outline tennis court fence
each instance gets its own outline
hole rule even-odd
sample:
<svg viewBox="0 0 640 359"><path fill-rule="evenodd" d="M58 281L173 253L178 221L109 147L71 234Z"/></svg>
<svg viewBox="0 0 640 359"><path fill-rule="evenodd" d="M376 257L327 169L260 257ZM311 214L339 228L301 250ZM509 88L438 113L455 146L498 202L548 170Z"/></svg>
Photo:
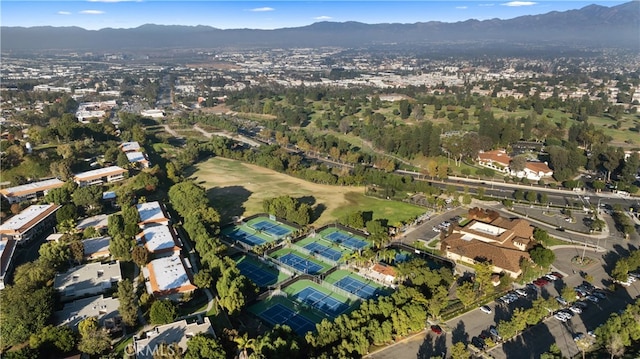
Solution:
<svg viewBox="0 0 640 359"><path fill-rule="evenodd" d="M334 285L323 280L318 280L320 281L313 281L334 293L341 295L346 297L352 301L358 301L362 299L354 294L353 294Z"/></svg>
<svg viewBox="0 0 640 359"><path fill-rule="evenodd" d="M274 258L270 257L265 254L264 258L281 271L286 274L291 276L295 274L306 274L290 266Z"/></svg>
<svg viewBox="0 0 640 359"><path fill-rule="evenodd" d="M321 254L313 252L305 248L300 246L296 246L295 250L317 259L328 263L332 265L332 266L336 266L338 263L335 261L321 255ZM291 246L286 246L289 247Z"/></svg>

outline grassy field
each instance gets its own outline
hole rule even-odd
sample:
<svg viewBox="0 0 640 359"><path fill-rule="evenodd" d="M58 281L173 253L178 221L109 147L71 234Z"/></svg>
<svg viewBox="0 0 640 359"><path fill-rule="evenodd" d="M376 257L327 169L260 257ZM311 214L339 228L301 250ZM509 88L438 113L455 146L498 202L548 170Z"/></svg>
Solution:
<svg viewBox="0 0 640 359"><path fill-rule="evenodd" d="M207 189L207 194L213 207L219 211L224 220L228 220L235 216L243 215L248 216L256 213L263 212L262 202L266 199L284 195L300 198L309 203L316 209L314 225L320 226L332 222L348 213L358 210L367 211L373 211L373 218L386 218L392 224L415 217L424 213L425 209L405 203L372 198L364 196L364 187L350 187L323 185L306 181L271 170L237 161L216 157L196 165L192 178Z"/></svg>

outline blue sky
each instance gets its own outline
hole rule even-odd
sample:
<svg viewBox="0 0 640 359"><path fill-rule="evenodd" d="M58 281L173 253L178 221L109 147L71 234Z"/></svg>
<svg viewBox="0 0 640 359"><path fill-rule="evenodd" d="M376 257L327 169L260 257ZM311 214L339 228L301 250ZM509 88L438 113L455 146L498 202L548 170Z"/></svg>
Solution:
<svg viewBox="0 0 640 359"><path fill-rule="evenodd" d="M168 25L207 25L223 29L236 28L269 29L302 26L321 21L357 21L367 23L410 23L432 21L456 22L471 19L484 20L494 18L506 19L519 16L580 8L593 3L608 6L615 6L626 1L554 1L542 0L494 1L490 0L454 1L413 0L405 1L380 0L366 1L317 0L299 1L224 1L206 0L184 1L152 0L125 1L121 0L55 1L42 0L38 1L2 0L0 5L2 26L77 26L92 30L109 27L116 28L130 28L149 23Z"/></svg>

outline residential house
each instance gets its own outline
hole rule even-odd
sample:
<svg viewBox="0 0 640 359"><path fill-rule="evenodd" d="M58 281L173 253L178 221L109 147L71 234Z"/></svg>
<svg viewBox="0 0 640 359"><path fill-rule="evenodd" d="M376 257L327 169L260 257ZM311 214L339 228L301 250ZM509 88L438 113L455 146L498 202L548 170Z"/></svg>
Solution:
<svg viewBox="0 0 640 359"><path fill-rule="evenodd" d="M0 290L4 289L4 288L7 283L7 279L11 272L13 268L13 257L17 244L16 240L2 240L0 243Z"/></svg>
<svg viewBox="0 0 640 359"><path fill-rule="evenodd" d="M103 237L98 237L86 239L82 241L84 249L84 259L91 260L108 257L110 256L109 244L110 244L111 237L107 236L101 236Z"/></svg>
<svg viewBox="0 0 640 359"><path fill-rule="evenodd" d="M3 223L0 227L0 236L3 239L12 239L18 241L19 244L26 243L34 237L42 233L51 229L57 223L54 214L61 206L50 203L49 205L33 205L28 207L19 213Z"/></svg>
<svg viewBox="0 0 640 359"><path fill-rule="evenodd" d="M147 157L143 152L134 151L132 152L126 152L126 155L130 163L136 164L137 165L141 168L149 168L150 166L150 162Z"/></svg>
<svg viewBox="0 0 640 359"><path fill-rule="evenodd" d="M121 281L121 271L119 261L114 261L106 264L100 263L91 263L72 268L63 273L56 274L54 281L54 289L60 292L64 299L71 299L88 295L93 295L102 293L111 288L113 284Z"/></svg>
<svg viewBox="0 0 640 359"><path fill-rule="evenodd" d="M79 173L74 176L74 181L81 187L83 187L98 184L102 184L106 182L113 182L123 180L128 170L122 168L118 166L112 166L103 168Z"/></svg>
<svg viewBox="0 0 640 359"><path fill-rule="evenodd" d="M106 297L100 295L76 300L65 304L63 309L54 313L54 321L58 326L65 325L77 331L77 325L83 320L92 317L97 317L99 326L107 327L111 324L115 324L119 322L119 314L118 310L119 304L119 299Z"/></svg>
<svg viewBox="0 0 640 359"><path fill-rule="evenodd" d="M119 147L122 151L126 153L129 152L137 152L141 150L141 147L137 141L133 141L129 142L123 142L123 143L119 145Z"/></svg>
<svg viewBox="0 0 640 359"><path fill-rule="evenodd" d="M161 225L153 225L151 226L145 226L142 232L138 234L137 239L140 244L144 245L148 252L154 254L165 253L179 251L182 246L182 242L174 231L174 229L169 226Z"/></svg>
<svg viewBox="0 0 640 359"><path fill-rule="evenodd" d="M490 261L493 265L494 272L499 273L503 272L514 278L518 277L521 273L520 264L522 260L531 260L527 251L533 246L533 227L525 219L509 219L501 217L494 211L475 208L469 211L469 217L471 221L461 228L453 228L453 233L442 241L441 248L445 253L446 257L453 260L466 262L472 265L479 261Z"/></svg>
<svg viewBox="0 0 640 359"><path fill-rule="evenodd" d="M41 198L47 194L49 190L62 187L64 182L56 178L40 181L14 187L6 188L0 190L0 194L7 199L10 204Z"/></svg>
<svg viewBox="0 0 640 359"><path fill-rule="evenodd" d="M84 230L90 227L94 228L98 231L102 231L106 229L108 225L108 215L104 214L100 214L98 215L86 218L78 222L76 226L77 230Z"/></svg>
<svg viewBox="0 0 640 359"><path fill-rule="evenodd" d="M179 252L173 252L172 256L163 257L155 259L149 262L143 270L147 292L157 297L168 297L171 299L179 299L179 294L189 293L195 290L196 286L192 284L192 275L190 265L186 259L182 258Z"/></svg>
<svg viewBox="0 0 640 359"><path fill-rule="evenodd" d="M170 221L170 218L163 205L159 202L155 201L156 202L150 202L137 204L136 207L138 211L141 221L137 224L142 228L148 225L154 225L158 224L165 225L169 225Z"/></svg>
<svg viewBox="0 0 640 359"><path fill-rule="evenodd" d="M194 321L183 320L159 326L144 332L140 335L134 336L133 341L133 349L136 359L152 359L157 348L163 343L177 343L184 353L187 348L187 341L192 337L198 334L207 334L216 337L208 317L204 317L203 319L199 318Z"/></svg>

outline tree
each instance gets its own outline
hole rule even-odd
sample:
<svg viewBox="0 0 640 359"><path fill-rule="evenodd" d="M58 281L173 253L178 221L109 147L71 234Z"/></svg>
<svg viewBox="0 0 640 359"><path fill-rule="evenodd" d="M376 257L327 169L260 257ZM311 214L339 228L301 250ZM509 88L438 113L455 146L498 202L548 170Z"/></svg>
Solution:
<svg viewBox="0 0 640 359"><path fill-rule="evenodd" d="M109 250L112 256L116 259L124 261L132 261L131 250L134 245L134 241L126 238L121 234L117 234L116 236L111 238L109 245Z"/></svg>
<svg viewBox="0 0 640 359"><path fill-rule="evenodd" d="M128 279L124 279L118 283L118 288L117 292L118 294L119 306L118 310L120 314L125 325L132 327L136 325L138 314L138 299L134 288L132 282Z"/></svg>
<svg viewBox="0 0 640 359"><path fill-rule="evenodd" d="M84 353L94 355L102 353L111 347L111 339L107 331L102 328L98 328L87 332L86 331L86 335L82 335L80 342L78 345L78 349Z"/></svg>
<svg viewBox="0 0 640 359"><path fill-rule="evenodd" d="M208 335L200 333L189 339L187 343L187 349L184 355L184 359L225 359L226 355L224 349L216 339Z"/></svg>
<svg viewBox="0 0 640 359"><path fill-rule="evenodd" d="M238 350L241 354L241 358L247 359L248 355L247 350L249 349L253 349L255 345L256 341L254 338L250 338L248 337L248 333L244 333L243 335L235 337L234 341L238 346Z"/></svg>
<svg viewBox="0 0 640 359"><path fill-rule="evenodd" d="M484 261L482 262L478 262L474 265L475 273L475 281L478 285L478 291L483 294L488 294L493 288L491 281L491 277L493 273L493 264L489 261Z"/></svg>
<svg viewBox="0 0 640 359"><path fill-rule="evenodd" d="M75 221L77 218L77 210L75 205L71 204L66 204L59 208L56 212L56 217L57 223L61 223L67 221L67 220L71 220Z"/></svg>
<svg viewBox="0 0 640 359"><path fill-rule="evenodd" d="M585 359L586 353L586 352L591 346L593 344L590 338L586 336L584 336L581 338L576 340L576 344L578 348L582 353L582 358Z"/></svg>
<svg viewBox="0 0 640 359"><path fill-rule="evenodd" d="M43 352L48 352L55 348L62 353L68 352L74 349L76 345L76 337L70 328L66 326L55 326L49 325L42 328L39 332L32 334L29 340L29 346L34 349L39 349Z"/></svg>
<svg viewBox="0 0 640 359"><path fill-rule="evenodd" d="M74 191L72 196L74 204L78 206L93 208L98 208L101 206L102 194L102 188L99 186L86 186L78 188Z"/></svg>
<svg viewBox="0 0 640 359"><path fill-rule="evenodd" d="M177 316L177 309L174 303L169 300L155 300L151 306L150 311L150 319L152 324L165 324L173 322Z"/></svg>
<svg viewBox="0 0 640 359"><path fill-rule="evenodd" d="M119 214L113 214L108 217L107 230L109 235L113 238L119 235L121 235L124 231L124 221L123 217Z"/></svg>
<svg viewBox="0 0 640 359"><path fill-rule="evenodd" d="M44 285L43 280L35 281L29 280L33 271L37 271L38 267L32 267L28 271L16 269L15 285L5 287L0 293L0 332L2 339L2 345L7 346L14 345L25 341L29 338L31 334L36 333L48 322L53 310L53 289Z"/></svg>
<svg viewBox="0 0 640 359"><path fill-rule="evenodd" d="M569 287L570 286L567 286L563 287L560 294L562 298L564 298L567 302L572 303L576 301L576 294L573 288Z"/></svg>
<svg viewBox="0 0 640 359"><path fill-rule="evenodd" d="M617 333L610 334L609 340L606 342L605 346L607 350L611 355L611 359L617 356L621 356L624 354L625 348L621 335Z"/></svg>
<svg viewBox="0 0 640 359"><path fill-rule="evenodd" d="M526 200L529 202L535 202L537 198L537 193L533 191L527 191L526 196Z"/></svg>
<svg viewBox="0 0 640 359"><path fill-rule="evenodd" d="M431 297L427 301L427 307L430 314L435 318L439 318L442 310L446 307L448 303L447 298L448 294L447 289L443 286L438 285L432 292Z"/></svg>
<svg viewBox="0 0 640 359"><path fill-rule="evenodd" d="M476 298L475 292L473 287L473 283L466 281L461 285L456 288L456 295L461 302L464 306L466 308L474 302Z"/></svg>
<svg viewBox="0 0 640 359"><path fill-rule="evenodd" d="M553 251L542 246L535 246L529 253L534 263L545 269L549 267L555 260L555 255Z"/></svg>
<svg viewBox="0 0 640 359"><path fill-rule="evenodd" d="M84 244L82 241L78 240L74 240L69 243L69 248L71 257L76 263L80 263L83 261L84 257Z"/></svg>
<svg viewBox="0 0 640 359"><path fill-rule="evenodd" d="M145 246L134 246L131 255L133 261L137 266L141 268L147 264L149 259L149 253Z"/></svg>
<svg viewBox="0 0 640 359"><path fill-rule="evenodd" d="M213 277L208 269L203 269L194 275L194 284L199 288L210 288L212 283L213 283Z"/></svg>
<svg viewBox="0 0 640 359"><path fill-rule="evenodd" d="M67 245L61 242L49 241L41 246L39 250L40 260L46 265L52 268L57 269L62 265L68 262L70 258L70 251Z"/></svg>
<svg viewBox="0 0 640 359"><path fill-rule="evenodd" d="M527 160L526 156L524 155L519 155L515 157L510 161L509 165L509 169L512 171L517 173L523 171L526 166Z"/></svg>
<svg viewBox="0 0 640 359"><path fill-rule="evenodd" d="M470 358L470 354L467 349L465 344L462 342L456 342L451 348L451 358L454 359L468 359Z"/></svg>

